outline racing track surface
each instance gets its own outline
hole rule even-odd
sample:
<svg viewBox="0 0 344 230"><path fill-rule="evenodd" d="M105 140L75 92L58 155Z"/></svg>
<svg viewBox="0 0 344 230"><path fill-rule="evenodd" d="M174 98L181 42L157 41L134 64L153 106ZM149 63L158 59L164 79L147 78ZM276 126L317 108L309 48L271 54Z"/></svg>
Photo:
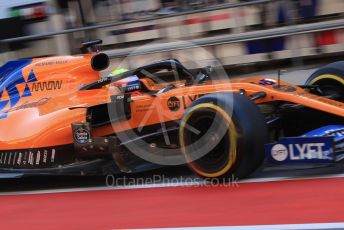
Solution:
<svg viewBox="0 0 344 230"><path fill-rule="evenodd" d="M120 184L116 186L106 186L106 179L102 177L39 177L6 179L0 180L0 229L93 229L164 228L211 229L338 229L344 229L344 166L339 165L335 167L321 167L305 169L260 169L248 179L242 181L224 185L216 184L212 186L192 175L186 167L167 168L135 175L136 178L150 179L159 177L166 180L153 184L149 183L137 185ZM303 71L295 70L284 74L282 79L297 84L302 84L305 79L298 76L308 76L313 69ZM275 77L275 72L267 72L267 77Z"/></svg>

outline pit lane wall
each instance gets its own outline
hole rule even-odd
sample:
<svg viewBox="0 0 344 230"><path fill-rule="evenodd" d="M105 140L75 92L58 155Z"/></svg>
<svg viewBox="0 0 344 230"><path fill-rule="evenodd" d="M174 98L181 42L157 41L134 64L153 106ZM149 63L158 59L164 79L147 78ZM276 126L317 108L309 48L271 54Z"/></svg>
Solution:
<svg viewBox="0 0 344 230"><path fill-rule="evenodd" d="M202 45L225 65L229 65L299 57L306 57L324 54L334 55L344 51L344 28L338 28L318 31L314 30L312 32L261 39L248 39L211 44L212 40L222 36L245 35L251 33L266 31L272 28L285 28L295 25L304 26L321 21L330 22L337 19L342 19L344 14L344 0L316 0L307 5L301 2L297 11L286 8L283 14L282 1L260 1L256 4L236 4L225 7L216 7L209 10L200 10L188 13L176 14L164 17L115 23L113 25L97 26L90 30L70 32L62 32L53 36L49 35L40 37L39 40L32 38L20 41L23 45L23 48L13 50L6 48L0 56L0 64L10 59L71 53L78 53L77 48L82 40L99 38L103 39L103 49L113 57L113 65L122 62L124 53L129 49L123 47L137 47L143 44L160 40L184 40L192 42L202 39L208 40L207 45ZM174 57L183 60L181 51L169 52L160 52L156 50L139 56L138 60L145 59L156 59ZM61 31L64 27L64 16L55 13L50 18L46 25L39 27L49 28L54 31ZM193 51L195 57L202 61L202 55L198 55L197 49L190 49L186 52ZM132 65L140 65L139 61L128 63L128 67L136 67ZM8 46L8 40L1 45ZM162 51L167 49L162 46Z"/></svg>

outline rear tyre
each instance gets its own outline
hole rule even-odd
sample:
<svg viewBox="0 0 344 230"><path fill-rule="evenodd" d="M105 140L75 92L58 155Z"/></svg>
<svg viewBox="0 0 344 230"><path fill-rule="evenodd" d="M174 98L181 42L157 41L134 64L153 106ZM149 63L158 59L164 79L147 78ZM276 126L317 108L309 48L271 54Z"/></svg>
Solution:
<svg viewBox="0 0 344 230"><path fill-rule="evenodd" d="M324 66L319 69L310 76L306 82L306 85L317 85L323 93L324 96L326 96L330 97L335 100L343 102L344 100L344 61L339 61Z"/></svg>
<svg viewBox="0 0 344 230"><path fill-rule="evenodd" d="M217 93L204 96L193 102L186 111L181 121L180 132L180 145L191 169L197 174L202 177L209 178L222 178L226 179L241 178L248 176L262 164L264 157L264 146L267 142L267 129L265 119L256 105L245 96L235 93ZM199 131L198 134L195 130Z"/></svg>

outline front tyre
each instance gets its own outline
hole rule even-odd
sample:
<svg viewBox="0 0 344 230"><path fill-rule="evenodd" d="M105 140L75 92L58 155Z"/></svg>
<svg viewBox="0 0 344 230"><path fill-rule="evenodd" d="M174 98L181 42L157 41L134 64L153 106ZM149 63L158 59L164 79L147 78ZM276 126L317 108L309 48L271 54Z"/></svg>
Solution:
<svg viewBox="0 0 344 230"><path fill-rule="evenodd" d="M320 89L323 94L323 96L329 97L335 100L343 102L344 100L344 61L339 61L324 66L320 68L311 75L306 82L306 85L317 85Z"/></svg>
<svg viewBox="0 0 344 230"><path fill-rule="evenodd" d="M180 145L191 169L196 173L202 177L209 178L242 178L248 176L260 166L264 158L264 146L267 142L267 129L265 119L256 105L245 96L235 93L216 93L204 96L193 102L186 111L181 121L180 132Z"/></svg>

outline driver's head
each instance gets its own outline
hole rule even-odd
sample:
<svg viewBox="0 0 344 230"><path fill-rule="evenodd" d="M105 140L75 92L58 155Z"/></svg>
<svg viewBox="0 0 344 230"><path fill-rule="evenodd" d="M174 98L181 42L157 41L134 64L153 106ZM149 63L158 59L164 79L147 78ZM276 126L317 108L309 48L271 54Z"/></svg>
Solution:
<svg viewBox="0 0 344 230"><path fill-rule="evenodd" d="M128 93L129 92L133 92L141 89L140 84L139 78L135 75L133 75L128 77L114 82L110 84L110 88L111 86L115 86L119 88L123 91ZM113 70L109 76L110 77L115 77L115 76L123 73L129 71L129 70L124 68L121 68Z"/></svg>
<svg viewBox="0 0 344 230"><path fill-rule="evenodd" d="M129 71L128 69L123 68L119 68L114 70L109 74L109 77L112 77L123 73Z"/></svg>

